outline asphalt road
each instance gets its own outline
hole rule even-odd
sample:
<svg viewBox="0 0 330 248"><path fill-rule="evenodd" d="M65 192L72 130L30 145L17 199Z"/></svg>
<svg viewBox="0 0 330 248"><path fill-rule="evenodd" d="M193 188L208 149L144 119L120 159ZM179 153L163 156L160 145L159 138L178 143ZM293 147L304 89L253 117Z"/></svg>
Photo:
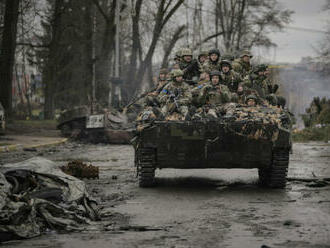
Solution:
<svg viewBox="0 0 330 248"><path fill-rule="evenodd" d="M28 152L20 151L0 154L0 163L19 161L34 156L42 156L64 164L71 160L78 159L100 166L100 179L86 180L90 192L101 204L103 217L101 222L92 224L82 233L59 233L51 232L35 239L8 242L0 247L75 247L79 248L90 247L233 247L292 247L330 247L330 185L321 187L316 183L307 182L303 180L290 180L285 190L260 188L257 183L257 170L167 170L157 171L157 187L148 189L138 188L133 160L134 152L132 146L106 145L85 145L73 143ZM290 158L289 178L300 179L330 178L330 144L318 143L294 144L293 153Z"/></svg>

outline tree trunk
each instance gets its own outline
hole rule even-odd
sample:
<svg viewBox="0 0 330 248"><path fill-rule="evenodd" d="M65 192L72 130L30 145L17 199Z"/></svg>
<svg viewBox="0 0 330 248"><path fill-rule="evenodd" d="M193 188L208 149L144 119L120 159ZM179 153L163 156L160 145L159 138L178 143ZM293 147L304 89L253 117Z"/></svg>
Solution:
<svg viewBox="0 0 330 248"><path fill-rule="evenodd" d="M143 0L137 0L135 7L135 15L132 15L132 47L130 60L129 71L127 79L127 81L130 85L134 79L136 75L137 65L137 60L139 52L141 49L140 37L139 26L140 16L142 4Z"/></svg>
<svg viewBox="0 0 330 248"><path fill-rule="evenodd" d="M183 37L182 32L184 31L185 27L185 25L181 25L183 26L179 26L172 37L172 39L171 39L166 47L164 56L162 62L162 68L166 68L168 67L168 63L169 57L174 47L178 40L182 38Z"/></svg>
<svg viewBox="0 0 330 248"><path fill-rule="evenodd" d="M62 15L61 14L61 9L63 5L63 0L56 0L54 12L53 16L52 31L52 39L50 45L49 52L47 60L47 64L44 71L43 75L43 79L45 86L46 84L45 91L45 106L44 104L45 119L53 119L55 110L55 100L56 78L56 74L57 68L56 64L57 56L57 47L59 43L60 39L61 19Z"/></svg>
<svg viewBox="0 0 330 248"><path fill-rule="evenodd" d="M5 109L6 115L10 117L12 110L12 82L13 70L15 55L16 42L17 26L18 16L19 0L6 0L5 14L4 21L4 28L1 45L0 75L0 101Z"/></svg>

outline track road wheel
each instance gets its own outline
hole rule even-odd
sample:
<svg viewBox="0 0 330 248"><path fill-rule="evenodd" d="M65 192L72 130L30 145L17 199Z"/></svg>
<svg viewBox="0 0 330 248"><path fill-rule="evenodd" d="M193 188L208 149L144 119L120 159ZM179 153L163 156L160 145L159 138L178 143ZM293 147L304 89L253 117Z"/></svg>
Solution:
<svg viewBox="0 0 330 248"><path fill-rule="evenodd" d="M156 160L155 155L155 149L151 148L142 148L137 151L137 169L139 181L139 186L142 187L151 187L155 185L155 164Z"/></svg>
<svg viewBox="0 0 330 248"><path fill-rule="evenodd" d="M286 180L288 168L289 160L289 150L287 149L274 149L273 152L272 159L272 163L270 167L266 168L259 168L259 180L261 185L266 186L273 188L285 188L286 184Z"/></svg>

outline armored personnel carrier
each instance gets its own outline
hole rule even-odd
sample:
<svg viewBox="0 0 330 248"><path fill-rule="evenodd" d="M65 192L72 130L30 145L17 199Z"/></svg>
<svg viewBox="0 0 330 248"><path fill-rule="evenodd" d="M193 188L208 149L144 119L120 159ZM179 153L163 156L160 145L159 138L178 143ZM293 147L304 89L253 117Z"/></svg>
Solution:
<svg viewBox="0 0 330 248"><path fill-rule="evenodd" d="M289 152L291 148L290 129L291 124L288 112L276 107L268 106L260 106L252 107L229 104L222 113L221 117L212 119L204 118L188 121L156 121L140 124L137 129L138 131L133 144L135 148L135 161L140 187L149 187L155 185L155 170L169 168L190 169L213 168L258 168L260 184L266 186L276 188L284 188L286 184L286 179L289 161Z"/></svg>
<svg viewBox="0 0 330 248"><path fill-rule="evenodd" d="M0 104L0 135L5 133L5 114L4 109L1 103Z"/></svg>

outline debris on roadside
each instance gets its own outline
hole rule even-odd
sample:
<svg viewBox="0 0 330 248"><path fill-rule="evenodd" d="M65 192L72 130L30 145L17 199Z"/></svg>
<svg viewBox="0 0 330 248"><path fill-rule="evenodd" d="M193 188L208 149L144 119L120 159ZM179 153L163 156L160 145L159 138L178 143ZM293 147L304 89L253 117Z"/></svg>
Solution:
<svg viewBox="0 0 330 248"><path fill-rule="evenodd" d="M39 157L35 157L25 161L13 164L5 164L0 169L0 243L3 242L16 239L24 239L38 236L51 230L55 230L60 232L77 231L85 230L90 223L100 219L96 201L91 198L88 193L84 182L61 171L55 162Z"/></svg>
<svg viewBox="0 0 330 248"><path fill-rule="evenodd" d="M88 179L99 178L99 168L98 166L94 166L91 164L88 165L83 163L84 162L77 160L76 160L69 162L67 165L63 166L60 167L63 172L69 175L79 178L86 178Z"/></svg>

